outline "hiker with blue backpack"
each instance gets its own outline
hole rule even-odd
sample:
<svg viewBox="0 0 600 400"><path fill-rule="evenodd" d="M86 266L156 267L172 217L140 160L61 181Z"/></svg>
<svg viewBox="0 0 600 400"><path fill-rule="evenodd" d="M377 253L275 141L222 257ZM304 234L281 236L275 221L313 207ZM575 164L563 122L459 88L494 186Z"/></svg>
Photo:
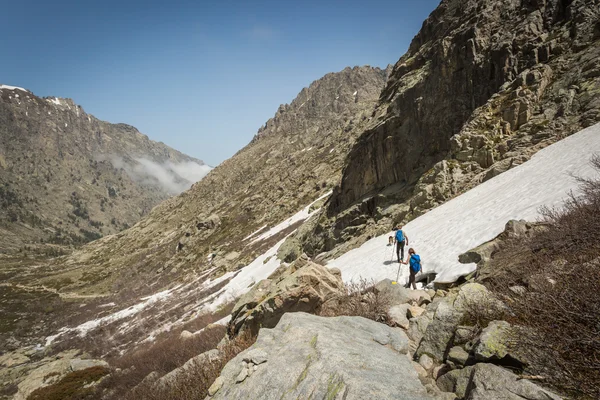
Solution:
<svg viewBox="0 0 600 400"><path fill-rule="evenodd" d="M409 271L410 272L409 279L407 286L409 289L412 284L413 290L417 290L416 284L415 282L416 278L416 274L421 270L421 260L419 255L417 255L414 249L410 248L408 251L409 256L406 261L402 261L402 264L410 264Z"/></svg>
<svg viewBox="0 0 600 400"><path fill-rule="evenodd" d="M401 226L392 230L396 231L395 235L396 251L398 263L401 263L404 258L404 249L405 245L408 245L408 236L404 233L402 229L403 227Z"/></svg>

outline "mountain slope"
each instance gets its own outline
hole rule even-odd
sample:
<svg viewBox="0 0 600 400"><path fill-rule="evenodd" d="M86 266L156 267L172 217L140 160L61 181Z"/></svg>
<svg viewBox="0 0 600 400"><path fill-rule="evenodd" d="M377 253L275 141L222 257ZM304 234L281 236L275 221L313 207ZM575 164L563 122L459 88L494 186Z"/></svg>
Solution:
<svg viewBox="0 0 600 400"><path fill-rule="evenodd" d="M0 85L0 223L0 252L14 252L21 249L47 251L43 244L71 245L83 243L106 234L114 233L134 224L158 203L190 186L193 182L188 174L198 178L209 169L200 161L187 156L163 144L152 141L131 126L104 122L87 113L70 99L40 98L21 88Z"/></svg>
<svg viewBox="0 0 600 400"><path fill-rule="evenodd" d="M386 71L369 67L355 67L326 75L301 91L289 105L282 105L274 116L259 131L250 144L216 168L188 191L163 203L133 228L87 245L67 259L58 261L62 267L46 278L55 281L67 277L72 283L63 287L64 291L75 290L93 293L103 293L133 287L132 279L147 291L149 282L158 286L166 285L182 273L208 269L211 265L220 267L212 274L221 274L243 266L297 226L299 221L264 242L243 241L251 232L277 224L327 191L339 180L342 163L357 134L369 119L386 77Z"/></svg>
<svg viewBox="0 0 600 400"><path fill-rule="evenodd" d="M503 232L507 221L511 219L533 221L539 219L541 206L561 207L572 191L577 194L581 184L576 178L595 178L598 172L590 161L593 156L600 153L600 124L596 124L556 143L536 153L529 161L485 182L408 223L403 227L410 239L410 247L414 247L423 260L423 273L436 272L436 282L453 282L475 270L475 263L459 263L459 255L463 254ZM392 247L388 247L388 233L368 241L362 245L329 262L327 266L339 268L345 281L357 280L361 278L372 279L377 282L383 279L395 279L399 264L391 261ZM405 282L408 277L408 266L401 266L401 281ZM561 165L561 171L554 170L557 163Z"/></svg>
<svg viewBox="0 0 600 400"><path fill-rule="evenodd" d="M357 140L346 161L341 181L317 226L307 226L297 235L309 255L330 258L362 243L368 238L391 229L393 225L408 221L464 191L525 161L538 150L580 129L600 121L600 8L597 0L547 1L445 0L427 19L406 53L395 65L380 98L372 121Z"/></svg>

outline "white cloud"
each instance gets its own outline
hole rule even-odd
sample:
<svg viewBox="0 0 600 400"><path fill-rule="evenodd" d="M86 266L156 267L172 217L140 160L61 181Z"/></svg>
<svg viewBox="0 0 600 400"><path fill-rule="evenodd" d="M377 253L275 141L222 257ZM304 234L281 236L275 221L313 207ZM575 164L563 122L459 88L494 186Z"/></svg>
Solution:
<svg viewBox="0 0 600 400"><path fill-rule="evenodd" d="M125 160L121 157L117 156L112 156L107 158L115 168L123 168L130 177L138 183L146 185L157 185L172 194L178 194L190 188L196 182L202 179L212 168L207 165L202 165L192 161L186 161L179 163L168 161L161 163L142 157L129 160Z"/></svg>

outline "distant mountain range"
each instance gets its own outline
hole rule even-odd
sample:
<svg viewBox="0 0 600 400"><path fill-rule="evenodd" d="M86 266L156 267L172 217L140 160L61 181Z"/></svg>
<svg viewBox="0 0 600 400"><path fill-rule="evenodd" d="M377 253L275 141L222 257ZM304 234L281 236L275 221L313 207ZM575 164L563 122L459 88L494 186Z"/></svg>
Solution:
<svg viewBox="0 0 600 400"><path fill-rule="evenodd" d="M161 201L188 188L211 169L201 161L185 155L161 143L154 142L131 126L100 121L69 99L50 97L41 99L26 89L0 84L0 252L62 252L57 246L78 245L131 226Z"/></svg>

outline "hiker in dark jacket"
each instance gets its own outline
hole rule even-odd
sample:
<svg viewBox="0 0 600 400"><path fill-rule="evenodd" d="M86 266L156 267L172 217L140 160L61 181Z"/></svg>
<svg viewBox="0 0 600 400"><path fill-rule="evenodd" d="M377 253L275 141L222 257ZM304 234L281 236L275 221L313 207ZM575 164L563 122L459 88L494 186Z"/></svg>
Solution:
<svg viewBox="0 0 600 400"><path fill-rule="evenodd" d="M415 284L416 275L421 269L421 260L419 255L417 255L414 249L410 248L408 251L409 256L406 261L402 261L403 264L410 264L409 271L410 272L409 279L407 287L409 288L412 284L413 289L417 291L416 282Z"/></svg>
<svg viewBox="0 0 600 400"><path fill-rule="evenodd" d="M395 232L395 238L394 238L396 245L396 251L397 257L399 264L404 258L404 249L405 245L408 245L408 236L404 233L402 229L403 227L401 226L397 228L392 229L397 232Z"/></svg>

